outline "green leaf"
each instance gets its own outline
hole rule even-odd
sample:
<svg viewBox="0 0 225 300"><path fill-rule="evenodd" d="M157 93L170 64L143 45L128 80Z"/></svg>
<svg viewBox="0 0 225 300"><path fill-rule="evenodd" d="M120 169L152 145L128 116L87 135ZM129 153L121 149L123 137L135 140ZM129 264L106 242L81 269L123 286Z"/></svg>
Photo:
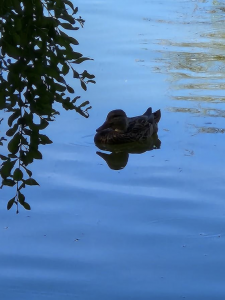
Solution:
<svg viewBox="0 0 225 300"><path fill-rule="evenodd" d="M21 204L26 210L31 210L31 209L30 205L26 202L25 202Z"/></svg>
<svg viewBox="0 0 225 300"><path fill-rule="evenodd" d="M23 182L27 185L39 185L35 179L31 178L28 179Z"/></svg>
<svg viewBox="0 0 225 300"><path fill-rule="evenodd" d="M67 84L67 89L69 93L74 93L74 89L72 88L68 85Z"/></svg>
<svg viewBox="0 0 225 300"><path fill-rule="evenodd" d="M71 37L69 37L69 42L74 45L79 45L79 43L75 38Z"/></svg>
<svg viewBox="0 0 225 300"><path fill-rule="evenodd" d="M22 190L20 189L25 188L25 184L26 183L22 182L18 190Z"/></svg>
<svg viewBox="0 0 225 300"><path fill-rule="evenodd" d="M36 150L32 150L30 151L32 156L33 156L34 159L42 159L42 155L40 151Z"/></svg>
<svg viewBox="0 0 225 300"><path fill-rule="evenodd" d="M2 182L3 187L4 185L9 186L11 187L15 185L17 183L13 180L9 179L4 179Z"/></svg>
<svg viewBox="0 0 225 300"><path fill-rule="evenodd" d="M14 135L18 128L18 124L16 124L6 132L6 135L10 137Z"/></svg>
<svg viewBox="0 0 225 300"><path fill-rule="evenodd" d="M73 59L75 59L75 60L82 57L83 55L81 53L77 52L73 52L72 55ZM74 61L71 62L74 63Z"/></svg>
<svg viewBox="0 0 225 300"><path fill-rule="evenodd" d="M75 27L74 28L71 24L67 23L60 23L60 27L61 25L64 29L71 30L76 30Z"/></svg>
<svg viewBox="0 0 225 300"><path fill-rule="evenodd" d="M25 196L20 192L19 191L19 196L18 197L19 203L23 205L23 204L25 201Z"/></svg>
<svg viewBox="0 0 225 300"><path fill-rule="evenodd" d="M94 83L95 85L96 81L92 80L87 80L87 83Z"/></svg>
<svg viewBox="0 0 225 300"><path fill-rule="evenodd" d="M81 80L81 86L86 92L87 88L85 83L83 83L85 82Z"/></svg>
<svg viewBox="0 0 225 300"><path fill-rule="evenodd" d="M7 160L9 158L5 156L0 154L0 158L3 160Z"/></svg>
<svg viewBox="0 0 225 300"><path fill-rule="evenodd" d="M28 169L23 165L23 167L27 173L30 178L32 175L32 171L31 171Z"/></svg>
<svg viewBox="0 0 225 300"><path fill-rule="evenodd" d="M11 127L14 120L18 118L19 117L21 113L20 114L20 109L16 109L14 113L8 118L8 123L9 127Z"/></svg>
<svg viewBox="0 0 225 300"><path fill-rule="evenodd" d="M17 0L12 0L13 8L18 14L22 13L22 9L20 5L20 2ZM18 30L22 29L19 27L18 29L16 25L16 29Z"/></svg>
<svg viewBox="0 0 225 300"><path fill-rule="evenodd" d="M16 168L13 174L13 178L15 181L19 181L22 180L23 176L23 172L18 168Z"/></svg>
<svg viewBox="0 0 225 300"><path fill-rule="evenodd" d="M67 63L64 63L62 69L63 76L64 75L68 74L69 70L69 65L68 67Z"/></svg>
<svg viewBox="0 0 225 300"><path fill-rule="evenodd" d="M61 14L60 17L61 18L67 21L72 24L75 24L75 22L74 18L67 13L63 13L65 14Z"/></svg>
<svg viewBox="0 0 225 300"><path fill-rule="evenodd" d="M78 11L78 7L76 7L73 12L73 14L76 14Z"/></svg>
<svg viewBox="0 0 225 300"><path fill-rule="evenodd" d="M12 161L8 160L6 161L4 161L0 170L1 175L3 179L5 179L10 176L11 172L11 171L13 168L17 160Z"/></svg>
<svg viewBox="0 0 225 300"><path fill-rule="evenodd" d="M13 154L8 154L8 157L11 158L18 158L17 155Z"/></svg>
<svg viewBox="0 0 225 300"><path fill-rule="evenodd" d="M82 97L80 96L76 96L72 101L72 103L74 103L80 98Z"/></svg>
<svg viewBox="0 0 225 300"><path fill-rule="evenodd" d="M70 2L72 1L66 0L62 1L69 6L70 6L73 11L74 11L74 7L72 3Z"/></svg>
<svg viewBox="0 0 225 300"><path fill-rule="evenodd" d="M81 108L91 103L88 101L87 101L83 102L83 103L79 105L79 108Z"/></svg>
<svg viewBox="0 0 225 300"><path fill-rule="evenodd" d="M49 144L54 143L45 135L39 134L40 144L46 145L44 144Z"/></svg>
<svg viewBox="0 0 225 300"><path fill-rule="evenodd" d="M9 200L7 206L7 210L10 210L14 203L17 203L15 201L15 197L13 197L13 198Z"/></svg>
<svg viewBox="0 0 225 300"><path fill-rule="evenodd" d="M8 150L13 154L17 153L18 149L19 149L20 137L20 133L16 133L13 138L12 138L8 144Z"/></svg>
<svg viewBox="0 0 225 300"><path fill-rule="evenodd" d="M65 79L61 76L60 75L57 79L57 81L61 83L66 84L66 83Z"/></svg>
<svg viewBox="0 0 225 300"><path fill-rule="evenodd" d="M6 101L5 97L5 93L2 91L0 91L0 109L6 108L5 107L5 99Z"/></svg>
<svg viewBox="0 0 225 300"><path fill-rule="evenodd" d="M79 78L79 73L73 69L73 78Z"/></svg>
<svg viewBox="0 0 225 300"><path fill-rule="evenodd" d="M79 58L72 62L78 64L79 64L83 62L84 61L89 60L93 60L93 59L85 57L80 57L82 58Z"/></svg>
<svg viewBox="0 0 225 300"><path fill-rule="evenodd" d="M50 123L46 120L42 118L41 121L40 126L39 124L39 129L42 130L46 128L49 124Z"/></svg>
<svg viewBox="0 0 225 300"><path fill-rule="evenodd" d="M74 108L74 104L72 102L68 101L64 101L62 104L65 109L68 110L73 110Z"/></svg>
<svg viewBox="0 0 225 300"><path fill-rule="evenodd" d="M66 87L59 84L55 83L54 86L57 91L64 92L66 89Z"/></svg>
<svg viewBox="0 0 225 300"><path fill-rule="evenodd" d="M91 79L95 78L95 76L91 74L89 74L85 69L84 72L82 74L83 78L86 78Z"/></svg>

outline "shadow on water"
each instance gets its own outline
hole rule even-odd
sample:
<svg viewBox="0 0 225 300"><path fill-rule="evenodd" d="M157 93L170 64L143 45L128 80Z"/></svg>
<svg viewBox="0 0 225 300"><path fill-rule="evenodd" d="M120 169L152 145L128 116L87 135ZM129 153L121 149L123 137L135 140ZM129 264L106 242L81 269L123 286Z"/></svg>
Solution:
<svg viewBox="0 0 225 300"><path fill-rule="evenodd" d="M96 144L96 145L100 150L112 152L110 153L105 153L98 151L96 152L100 157L104 159L110 169L117 170L119 170L125 168L128 162L129 158L129 154L140 154L156 149L160 149L161 145L161 141L159 139L157 134L155 134L145 142L143 143L134 143L118 145L110 145Z"/></svg>

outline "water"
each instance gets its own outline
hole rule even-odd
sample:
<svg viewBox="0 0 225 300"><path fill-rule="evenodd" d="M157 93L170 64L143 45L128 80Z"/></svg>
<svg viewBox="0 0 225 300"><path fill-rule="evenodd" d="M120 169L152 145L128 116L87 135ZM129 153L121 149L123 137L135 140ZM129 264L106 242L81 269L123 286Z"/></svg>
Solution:
<svg viewBox="0 0 225 300"><path fill-rule="evenodd" d="M225 246L224 231L225 226L224 183L224 123L225 109L224 86L224 24L225 16L223 2L198 0L154 1L135 0L111 1L83 1L77 1L79 13L86 21L85 28L78 32L79 51L96 59L79 66L96 75L97 84L89 87L87 92L81 92L83 99L91 100L92 107L89 120L70 112L63 112L47 131L54 144L42 148L44 159L33 164L33 174L42 187L26 188L26 196L33 209L29 212L20 209L20 214L15 216L15 210L6 211L7 200L13 195L13 191L4 189L1 193L1 205L0 294L2 299L80 299L84 300L107 299L145 300L150 299L224 299L225 260L224 255ZM148 106L162 110L162 118L159 125L159 136L162 148L139 154L130 154L125 169L111 170L104 160L96 154L97 149L93 143L95 129L101 125L109 111L116 108L122 108L131 116L143 113ZM78 83L70 79L73 87L78 90Z"/></svg>

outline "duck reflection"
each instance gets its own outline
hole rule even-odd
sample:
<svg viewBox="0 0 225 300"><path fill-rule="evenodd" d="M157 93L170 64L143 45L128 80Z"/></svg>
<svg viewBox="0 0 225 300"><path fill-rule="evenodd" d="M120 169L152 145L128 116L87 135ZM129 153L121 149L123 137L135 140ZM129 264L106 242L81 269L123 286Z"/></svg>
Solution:
<svg viewBox="0 0 225 300"><path fill-rule="evenodd" d="M138 142L126 144L116 145L110 145L98 143L96 143L96 145L100 150L112 152L110 153L106 153L99 151L95 152L97 154L104 159L110 169L117 170L119 170L125 168L128 162L129 156L129 154L140 154L155 149L159 149L161 145L161 141L159 139L157 134L153 134L149 139L142 143Z"/></svg>

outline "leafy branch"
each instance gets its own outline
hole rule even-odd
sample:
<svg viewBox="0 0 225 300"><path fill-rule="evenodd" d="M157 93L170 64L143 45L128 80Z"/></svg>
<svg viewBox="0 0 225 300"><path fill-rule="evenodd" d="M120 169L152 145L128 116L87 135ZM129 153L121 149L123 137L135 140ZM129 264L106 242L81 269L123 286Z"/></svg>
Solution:
<svg viewBox="0 0 225 300"><path fill-rule="evenodd" d="M86 91L88 83L95 83L94 76L85 70L81 74L74 69L76 65L90 59L75 51L73 47L79 44L77 40L64 32L70 30L75 31L84 26L84 21L81 17L75 18L79 8L73 6L72 2L68 0L3 0L0 9L0 108L9 113L8 124L9 128L5 134L10 138L8 145L9 155L0 155L2 161L0 172L2 179L2 186L16 187L16 195L8 201L7 210L16 204L18 210L19 203L26 209L30 209L30 205L25 200L23 189L28 185L38 185L37 181L32 177L32 172L27 168L36 159L43 159L38 146L53 143L48 137L41 133L60 112L53 107L55 102L60 103L64 109L76 111L86 118L90 115L87 111L91 108L88 101L78 104L80 96L71 97L70 95L75 93L74 89L66 82L65 76L69 74L79 81L82 88ZM0 138L0 145L2 145L5 138Z"/></svg>

